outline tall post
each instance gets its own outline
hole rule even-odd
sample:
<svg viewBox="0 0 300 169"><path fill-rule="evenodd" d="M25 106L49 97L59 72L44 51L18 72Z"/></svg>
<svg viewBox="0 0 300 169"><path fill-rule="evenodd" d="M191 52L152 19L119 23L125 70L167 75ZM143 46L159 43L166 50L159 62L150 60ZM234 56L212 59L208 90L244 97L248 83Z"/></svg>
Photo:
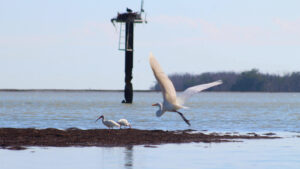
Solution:
<svg viewBox="0 0 300 169"><path fill-rule="evenodd" d="M133 87L131 82L132 78L133 60L133 56L134 46L133 48L134 42L134 24L139 23L147 23L147 21L142 19L142 13L144 12L143 5L143 0L142 0L141 4L141 8L140 12L133 12L131 9L127 8L125 13L118 13L117 17L111 19L111 21L115 27L115 22L121 23L120 27L119 46L119 50L125 51L125 82L124 95L125 99L121 101L123 102L121 103L132 103L133 101ZM122 37L123 28L122 30L122 26L123 22L125 25L125 39L123 35ZM125 44L124 42L125 46L121 45L122 43L123 45L122 40L125 40ZM125 47L124 49L122 48Z"/></svg>
<svg viewBox="0 0 300 169"><path fill-rule="evenodd" d="M125 92L124 94L125 100L123 100L123 103L132 103L133 97L133 87L131 82L132 78L133 60L133 48L134 30L134 23L132 22L126 22L126 26L125 31L126 31L125 40Z"/></svg>

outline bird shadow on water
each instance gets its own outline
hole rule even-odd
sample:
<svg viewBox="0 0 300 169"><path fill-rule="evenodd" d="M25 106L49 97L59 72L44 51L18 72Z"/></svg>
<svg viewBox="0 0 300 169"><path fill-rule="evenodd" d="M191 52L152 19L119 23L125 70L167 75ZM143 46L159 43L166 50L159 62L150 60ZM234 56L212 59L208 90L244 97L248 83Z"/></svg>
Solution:
<svg viewBox="0 0 300 169"><path fill-rule="evenodd" d="M125 152L124 167L126 169L132 169L133 167L133 146L129 146L125 147L125 149L124 154Z"/></svg>

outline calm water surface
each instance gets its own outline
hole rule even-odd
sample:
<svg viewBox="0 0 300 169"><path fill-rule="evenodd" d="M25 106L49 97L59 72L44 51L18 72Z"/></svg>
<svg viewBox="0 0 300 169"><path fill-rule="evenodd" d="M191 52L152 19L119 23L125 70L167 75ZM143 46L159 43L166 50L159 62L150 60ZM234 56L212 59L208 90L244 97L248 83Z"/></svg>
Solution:
<svg viewBox="0 0 300 169"><path fill-rule="evenodd" d="M152 107L151 105L162 100L161 94L152 92L136 92L134 95L134 104L130 105L120 103L123 98L123 93L119 92L0 92L0 127L13 127L58 128L65 129L71 127L75 127L84 129L97 128L106 128L100 123L94 122L97 117L104 114L107 119L117 120L121 118L125 118L129 120L134 128L145 129L165 129L170 130L189 129L216 131L244 131L248 132L271 131L279 131L300 132L300 93L200 93L191 98L186 104L191 109L181 110L190 121L192 126L188 127L181 118L180 116L174 113L167 112L160 118L156 118L155 113L158 107Z"/></svg>
<svg viewBox="0 0 300 169"><path fill-rule="evenodd" d="M160 145L155 148L147 148L143 146L103 148L96 147L84 148L39 148L33 147L22 151L0 150L0 167L4 169L15 169L19 168L34 169L64 169L68 168L77 169L116 169L121 168L130 169L134 168L153 169L179 169L183 168L196 169L200 168L211 169L276 169L299 169L300 165L300 145L299 138L284 138L286 139L266 140L248 140L238 143L214 143L210 144L206 143L176 144L172 144Z"/></svg>
<svg viewBox="0 0 300 169"><path fill-rule="evenodd" d="M0 150L0 168L83 168L300 168L300 93L201 93L191 98L187 104L190 109L182 110L193 126L188 127L177 114L167 113L160 118L155 117L156 108L150 105L162 100L161 94L153 92L134 92L134 104L130 105L120 103L123 98L123 93L117 92L0 92L0 127L13 127L24 128L28 127L41 128L56 128L65 129L71 127L75 127L83 129L100 128L106 128L100 123L94 123L95 119L102 114L109 119L117 120L124 117L129 120L134 128L145 129L153 129L176 130L186 129L207 130L207 132L238 132L242 133L251 132L263 133L268 132L274 132L283 137L283 139L269 140L246 140L240 143L227 143L211 144L203 143L158 145L156 149L142 146L105 148L98 147L82 148L44 148L32 147L24 151Z"/></svg>

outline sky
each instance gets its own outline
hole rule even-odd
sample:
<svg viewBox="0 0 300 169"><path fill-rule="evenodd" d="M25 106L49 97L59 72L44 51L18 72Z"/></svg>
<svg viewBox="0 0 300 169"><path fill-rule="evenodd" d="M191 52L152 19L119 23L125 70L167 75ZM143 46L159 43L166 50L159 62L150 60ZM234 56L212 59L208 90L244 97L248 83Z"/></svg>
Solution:
<svg viewBox="0 0 300 169"><path fill-rule="evenodd" d="M300 1L296 0L242 0L185 0L167 0L161 1L151 0L144 0L144 7L148 24L135 24L133 84L133 89L147 89L155 83L155 79L150 68L148 59L150 51L156 57L167 74L180 73L187 73L199 74L205 72L234 71L239 72L256 68L265 73L283 74L295 71L300 71ZM114 28L110 21L119 12L125 12L127 6L135 11L140 11L140 0L89 0L85 1L79 0L0 0L0 89L124 89L124 51L118 51L119 36L118 29Z"/></svg>

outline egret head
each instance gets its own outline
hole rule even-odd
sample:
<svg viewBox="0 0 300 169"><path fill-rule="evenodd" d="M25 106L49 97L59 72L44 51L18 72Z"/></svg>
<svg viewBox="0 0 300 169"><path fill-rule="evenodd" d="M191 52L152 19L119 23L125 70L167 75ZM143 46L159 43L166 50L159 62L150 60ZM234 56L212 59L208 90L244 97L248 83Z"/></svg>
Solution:
<svg viewBox="0 0 300 169"><path fill-rule="evenodd" d="M103 116L102 114L96 121L96 122L100 119L105 117Z"/></svg>
<svg viewBox="0 0 300 169"><path fill-rule="evenodd" d="M152 104L152 106L156 106L160 108L158 109L162 109L163 106L162 103L154 103L156 104Z"/></svg>
<svg viewBox="0 0 300 169"><path fill-rule="evenodd" d="M157 109L156 116L159 117L163 114L164 114L165 111L163 109L163 104L161 103L155 103L157 104L153 104L152 106L156 106L160 108L159 109L158 111Z"/></svg>
<svg viewBox="0 0 300 169"><path fill-rule="evenodd" d="M159 106L159 103L154 103L156 104L152 104L152 106Z"/></svg>

